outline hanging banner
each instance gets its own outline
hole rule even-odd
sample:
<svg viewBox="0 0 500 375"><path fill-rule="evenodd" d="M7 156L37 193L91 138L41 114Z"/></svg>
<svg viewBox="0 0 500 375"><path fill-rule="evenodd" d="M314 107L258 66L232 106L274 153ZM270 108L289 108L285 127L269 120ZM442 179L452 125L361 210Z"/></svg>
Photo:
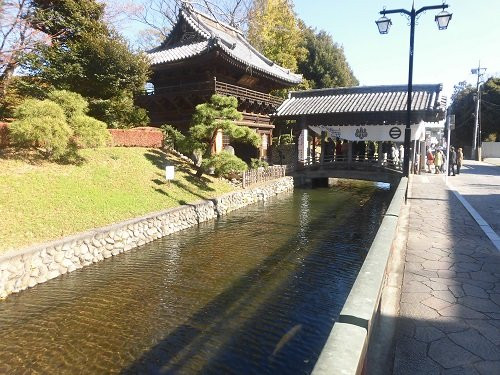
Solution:
<svg viewBox="0 0 500 375"><path fill-rule="evenodd" d="M322 130L326 132L329 138L333 139L338 138L350 141L390 141L402 143L404 142L405 125L369 125L353 126L349 125L343 126L328 126L321 125L317 126L309 126L309 128L317 134L321 134ZM425 132L425 123L411 125L411 140L419 140Z"/></svg>
<svg viewBox="0 0 500 375"><path fill-rule="evenodd" d="M298 141L298 159L300 162L304 162L308 156L307 154L308 146L308 129L303 129L300 134Z"/></svg>

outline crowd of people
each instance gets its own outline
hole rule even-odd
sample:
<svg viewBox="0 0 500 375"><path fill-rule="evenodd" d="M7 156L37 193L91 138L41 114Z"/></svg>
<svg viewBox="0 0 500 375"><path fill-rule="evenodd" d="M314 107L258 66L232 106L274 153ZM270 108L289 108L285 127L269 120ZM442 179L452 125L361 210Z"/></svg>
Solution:
<svg viewBox="0 0 500 375"><path fill-rule="evenodd" d="M427 172L436 174L445 173L446 163L446 157L445 153L441 147L438 147L433 150L431 148L427 148L426 153L426 158ZM448 175L456 176L456 174L460 174L460 170L463 162L463 152L461 147L456 150L452 145L449 152ZM432 171L432 167L434 168L434 172Z"/></svg>
<svg viewBox="0 0 500 375"><path fill-rule="evenodd" d="M378 158L382 158L382 165L389 165L401 169L403 165L405 149L403 143L385 142L381 142L376 150L376 142L359 141L357 142L352 142L352 160L357 161L378 161ZM426 148L426 172L439 174L448 172L448 175L454 176L460 173L463 161L463 152L461 148L450 147L449 156L448 171L445 170L446 166L446 151L442 146L432 146ZM348 157L348 142L339 139L332 140L328 140L325 145L325 160L332 161L347 161ZM420 155L416 154L413 168L416 174L420 169ZM319 157L321 150L320 142L318 140L316 154Z"/></svg>

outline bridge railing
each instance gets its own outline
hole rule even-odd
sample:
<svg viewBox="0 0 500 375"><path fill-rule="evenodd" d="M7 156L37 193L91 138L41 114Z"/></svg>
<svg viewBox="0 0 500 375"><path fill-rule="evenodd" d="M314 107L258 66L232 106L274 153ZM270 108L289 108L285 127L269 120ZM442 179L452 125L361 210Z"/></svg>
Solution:
<svg viewBox="0 0 500 375"><path fill-rule="evenodd" d="M273 165L275 166L264 167L253 169L243 172L242 179L242 187L246 188L258 183L272 180L280 178L285 177L287 169L287 165Z"/></svg>
<svg viewBox="0 0 500 375"><path fill-rule="evenodd" d="M389 159L385 154L379 156L382 158L380 161L378 153L371 156L366 155L366 156L353 155L350 161L347 155L326 155L323 159L322 163L319 155L307 157L298 167L298 169L305 168L322 168L326 169L333 168L344 168L350 165L356 166L377 167L383 167L389 169L401 171L402 169L403 159Z"/></svg>

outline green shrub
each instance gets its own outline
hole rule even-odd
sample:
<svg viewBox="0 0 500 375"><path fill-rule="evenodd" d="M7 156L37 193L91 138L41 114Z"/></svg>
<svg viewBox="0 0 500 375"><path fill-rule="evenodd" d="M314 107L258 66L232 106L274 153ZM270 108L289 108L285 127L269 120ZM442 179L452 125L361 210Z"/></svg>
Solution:
<svg viewBox="0 0 500 375"><path fill-rule="evenodd" d="M131 95L124 93L122 96L109 99L95 99L90 102L90 110L89 115L107 123L108 127L113 128L129 128L148 125L149 121L149 118L145 109L135 106Z"/></svg>
<svg viewBox="0 0 500 375"><path fill-rule="evenodd" d="M111 138L109 132L105 123L91 117L84 115L77 115L70 120L70 125L74 132L74 136L77 144L81 147L91 148L102 147L109 143Z"/></svg>
<svg viewBox="0 0 500 375"><path fill-rule="evenodd" d="M284 145L289 144L293 144L294 143L294 139L292 134L282 134L279 138L279 143L277 144L282 144Z"/></svg>
<svg viewBox="0 0 500 375"><path fill-rule="evenodd" d="M260 167L264 167L265 168L269 166L268 162L265 162L267 161L256 158L251 158L250 167L252 169L256 169Z"/></svg>
<svg viewBox="0 0 500 375"><path fill-rule="evenodd" d="M74 140L78 146L87 148L94 147L101 147L106 145L110 140L110 135L107 129L106 123L86 115L89 109L88 102L84 97L77 93L65 90L54 90L48 94L48 98L59 105L63 110L65 114L67 123L73 131L74 135Z"/></svg>
<svg viewBox="0 0 500 375"><path fill-rule="evenodd" d="M85 115L88 111L88 102L84 97L77 93L65 90L53 90L48 94L48 99L58 104L63 110L65 114L68 121L72 118L76 116Z"/></svg>
<svg viewBox="0 0 500 375"><path fill-rule="evenodd" d="M232 174L239 173L247 170L248 168L247 164L244 161L228 152L223 151L219 153L214 155L209 158L203 160L202 165L204 169L214 168L214 171L217 176L231 177Z"/></svg>
<svg viewBox="0 0 500 375"><path fill-rule="evenodd" d="M15 119L10 126L11 138L14 144L21 147L36 147L44 149L48 157L55 159L77 160L77 146L84 147L97 147L104 146L111 139L105 123L85 115L88 107L87 102L81 95L63 90L55 90L48 95L52 100L26 99L22 104L18 106L14 114Z"/></svg>
<svg viewBox="0 0 500 375"><path fill-rule="evenodd" d="M178 151L182 152L183 151L179 150L179 146L185 141L186 136L183 134L178 130L171 125L166 124L161 126L161 129L164 134L164 144Z"/></svg>
<svg viewBox="0 0 500 375"><path fill-rule="evenodd" d="M27 99L16 109L14 115L15 119L9 127L11 140L16 145L23 147L38 147L43 148L49 157L58 158L64 155L68 148L70 138L73 134L72 129L67 124L63 109L57 104L49 100Z"/></svg>

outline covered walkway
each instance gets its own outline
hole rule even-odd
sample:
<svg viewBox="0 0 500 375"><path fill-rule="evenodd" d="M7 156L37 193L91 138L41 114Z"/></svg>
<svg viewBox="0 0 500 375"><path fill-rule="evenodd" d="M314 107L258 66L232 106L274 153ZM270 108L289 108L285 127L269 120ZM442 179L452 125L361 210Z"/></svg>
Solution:
<svg viewBox="0 0 500 375"><path fill-rule="evenodd" d="M299 169L312 166L316 169L333 168L353 169L353 165L362 163L377 169L386 168L394 170L401 170L403 155L400 153L409 152L412 161L419 161L418 155L425 156L425 125L443 120L445 116L445 98L441 96L442 85L438 84L413 86L413 92L411 123L412 150L402 150L406 117L407 85L379 86L367 86L326 89L292 92L273 115L274 119L295 121L299 134L296 165Z"/></svg>

